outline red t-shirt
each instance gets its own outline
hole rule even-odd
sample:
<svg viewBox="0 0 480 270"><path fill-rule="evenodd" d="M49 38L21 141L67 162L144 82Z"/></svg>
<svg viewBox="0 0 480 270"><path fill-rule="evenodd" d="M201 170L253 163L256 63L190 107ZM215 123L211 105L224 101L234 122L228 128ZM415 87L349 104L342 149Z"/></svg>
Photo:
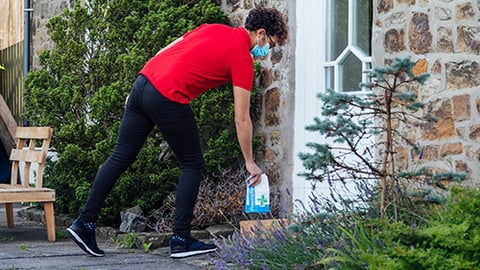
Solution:
<svg viewBox="0 0 480 270"><path fill-rule="evenodd" d="M182 40L150 59L139 73L147 77L154 87L167 98L173 101L186 104L199 95L210 89L231 81L234 85L250 91L253 83L253 61L250 51L250 39L247 31L242 27L234 28L219 24L204 24L185 34Z"/></svg>

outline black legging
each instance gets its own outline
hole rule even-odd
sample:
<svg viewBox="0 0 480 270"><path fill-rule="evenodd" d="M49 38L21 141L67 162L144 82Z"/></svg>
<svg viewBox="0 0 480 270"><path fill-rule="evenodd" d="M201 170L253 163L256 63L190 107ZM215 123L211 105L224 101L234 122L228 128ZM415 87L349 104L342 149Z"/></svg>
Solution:
<svg viewBox="0 0 480 270"><path fill-rule="evenodd" d="M173 230L175 234L187 238L190 234L194 206L196 202L204 165L204 161L200 144L198 128L195 122L193 113L189 105L172 102L159 93L143 75L139 75L132 88L118 133L118 140L113 152L98 172L83 210L80 216L87 221L96 222L104 202L119 177L134 161L145 141L155 124L157 125L179 161L181 172L176 195L176 216Z"/></svg>

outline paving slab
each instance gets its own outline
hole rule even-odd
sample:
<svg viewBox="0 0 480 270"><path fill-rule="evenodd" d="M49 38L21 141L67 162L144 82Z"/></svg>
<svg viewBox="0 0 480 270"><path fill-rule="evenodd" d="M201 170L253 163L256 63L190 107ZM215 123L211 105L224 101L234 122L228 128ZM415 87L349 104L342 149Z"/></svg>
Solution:
<svg viewBox="0 0 480 270"><path fill-rule="evenodd" d="M180 259L170 259L169 254L169 248L164 247L150 250L147 254L140 250L123 248L113 241L106 239L97 239L99 248L103 249L106 253L105 257L93 257L86 254L70 239L59 238L53 243L47 242L46 226L21 218L15 213L15 225L13 229L7 227L4 204L0 204L0 269L96 269L100 270L115 269L136 269L141 270L146 269L151 270L155 269L180 270L211 269L211 262L215 255L215 253ZM21 206L15 205L15 212L21 211ZM64 228L57 228L60 232Z"/></svg>

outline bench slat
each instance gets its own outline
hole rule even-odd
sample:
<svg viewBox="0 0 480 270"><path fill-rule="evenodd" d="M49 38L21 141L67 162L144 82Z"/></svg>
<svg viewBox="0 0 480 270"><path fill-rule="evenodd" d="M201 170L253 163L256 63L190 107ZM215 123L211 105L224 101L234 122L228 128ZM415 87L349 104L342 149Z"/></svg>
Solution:
<svg viewBox="0 0 480 270"><path fill-rule="evenodd" d="M23 161L28 162L41 163L44 159L44 153L40 151L37 151L25 149L20 150L16 149L12 149L11 155L10 156L10 160L15 161Z"/></svg>
<svg viewBox="0 0 480 270"><path fill-rule="evenodd" d="M49 139L52 133L52 129L49 127L18 127L16 131L16 138L20 138L39 139Z"/></svg>
<svg viewBox="0 0 480 270"><path fill-rule="evenodd" d="M0 202L5 203L31 202L48 202L55 201L55 190L47 188L24 188L19 185L0 184Z"/></svg>

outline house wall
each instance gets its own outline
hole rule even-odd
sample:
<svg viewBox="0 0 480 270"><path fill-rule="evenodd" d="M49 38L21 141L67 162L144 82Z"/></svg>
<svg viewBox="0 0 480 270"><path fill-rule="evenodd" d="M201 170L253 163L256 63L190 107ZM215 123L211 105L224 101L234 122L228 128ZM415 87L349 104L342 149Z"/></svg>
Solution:
<svg viewBox="0 0 480 270"><path fill-rule="evenodd" d="M435 171L466 171L468 175L468 182L478 182L480 153L480 64L480 28L478 23L480 19L480 1L426 0L377 0L374 12L373 39L373 65L380 66L389 63L393 58L411 56L416 63L416 72L430 72L430 77L426 83L418 89L419 99L427 104L425 111L437 117L438 121L434 124L424 125L418 130L411 130L409 135L423 150L423 162ZM402 166L409 167L414 165L408 149L398 149L405 154Z"/></svg>

